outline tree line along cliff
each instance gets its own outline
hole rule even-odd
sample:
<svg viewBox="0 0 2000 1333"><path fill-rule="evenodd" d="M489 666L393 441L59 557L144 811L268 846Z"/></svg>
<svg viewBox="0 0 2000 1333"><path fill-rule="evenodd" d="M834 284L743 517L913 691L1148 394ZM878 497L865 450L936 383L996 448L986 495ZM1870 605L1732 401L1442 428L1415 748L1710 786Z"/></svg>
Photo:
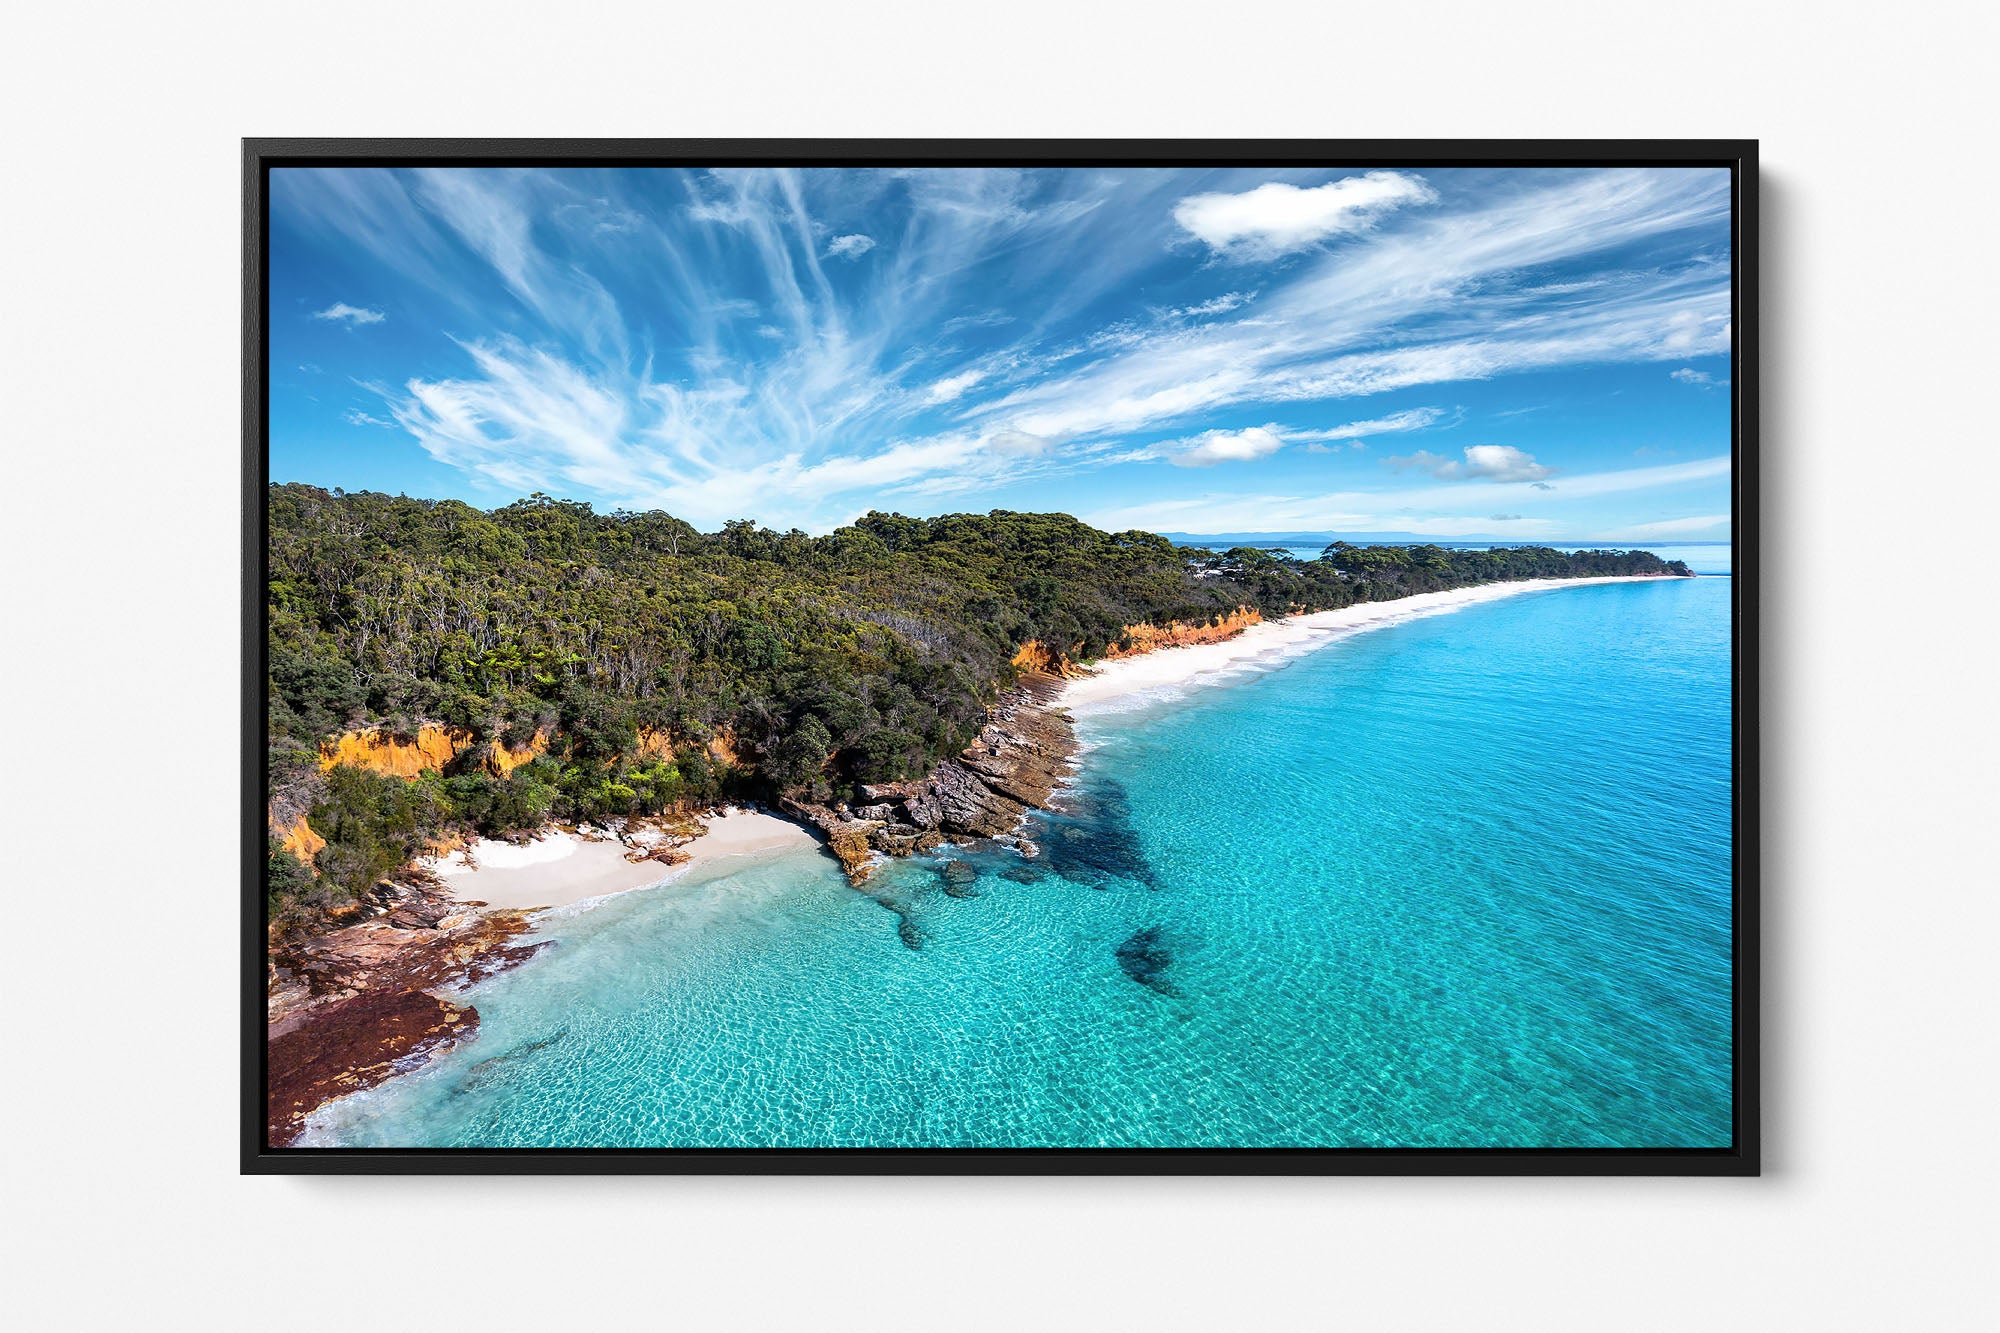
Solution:
<svg viewBox="0 0 2000 1333"><path fill-rule="evenodd" d="M488 513L462 503L323 490L293 483L268 492L268 649L272 843L269 900L278 929L307 929L444 836L513 833L556 820L604 820L754 794L823 803L922 774L975 739L991 708L1038 657L1070 665L1185 637L1189 630L1501 579L1688 572L1645 552L1330 545L1317 561L1247 548L1219 552L1177 547L1153 533L1104 533L1066 515L999 511L918 519L875 512L820 538L735 521L709 534L665 513L595 512L587 505L538 495ZM371 748L420 760L368 763Z"/></svg>

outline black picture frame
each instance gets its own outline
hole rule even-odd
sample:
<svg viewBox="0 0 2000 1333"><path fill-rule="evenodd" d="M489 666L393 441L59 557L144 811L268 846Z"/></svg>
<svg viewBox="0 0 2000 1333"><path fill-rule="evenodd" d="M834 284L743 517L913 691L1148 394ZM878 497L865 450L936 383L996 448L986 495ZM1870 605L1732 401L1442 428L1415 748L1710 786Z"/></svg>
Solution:
<svg viewBox="0 0 2000 1333"><path fill-rule="evenodd" d="M1758 146L1756 140L1229 140L537 139L513 140L255 138L242 143L243 286L242 295L242 913L240 1170L245 1174L884 1174L1218 1175L1223 1174L1565 1176L1608 1175L1753 1176L1760 1173L1758 613ZM267 341L269 172L277 167L367 165L718 166L757 164L902 167L978 164L1050 167L1239 166L1367 168L1688 166L1728 168L1732 182L1732 462L1733 1142L1724 1149L1139 1148L1113 1149L373 1149L271 1148L266 1143L265 1071L266 509L268 490Z"/></svg>

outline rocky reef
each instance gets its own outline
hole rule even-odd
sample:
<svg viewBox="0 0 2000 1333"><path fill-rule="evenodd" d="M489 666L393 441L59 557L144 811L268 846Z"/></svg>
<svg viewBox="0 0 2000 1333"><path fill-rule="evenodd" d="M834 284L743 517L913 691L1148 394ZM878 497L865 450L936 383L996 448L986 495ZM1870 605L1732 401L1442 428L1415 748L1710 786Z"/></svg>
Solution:
<svg viewBox="0 0 2000 1333"><path fill-rule="evenodd" d="M1161 932L1156 928L1145 928L1133 934L1116 949L1115 956L1122 971L1134 981L1163 995L1177 998L1179 993L1165 976L1173 964L1173 955L1163 941Z"/></svg>
<svg viewBox="0 0 2000 1333"><path fill-rule="evenodd" d="M1038 855L1036 846L1016 833L1028 810L1046 808L1071 769L1075 743L1070 717L1057 705L1062 683L1059 677L1033 672L995 707L976 741L957 756L941 762L923 779L863 787L861 804L828 806L784 800L783 810L819 829L854 885L865 883L879 856L902 857L927 851L957 838L1013 839L1024 857Z"/></svg>
<svg viewBox="0 0 2000 1333"><path fill-rule="evenodd" d="M478 1012L421 990L378 988L338 1000L271 1027L267 1043L267 1144L286 1146L297 1136L307 1115L327 1100L373 1086L423 1062L435 1051L477 1031Z"/></svg>
<svg viewBox="0 0 2000 1333"><path fill-rule="evenodd" d="M325 1101L373 1086L410 1069L477 1030L478 1010L443 998L436 992L482 980L533 956L548 944L517 942L531 928L527 914L456 901L433 883L384 883L371 896L369 919L315 937L274 946L271 965L267 1031L267 1142L281 1147L296 1137L306 1117Z"/></svg>

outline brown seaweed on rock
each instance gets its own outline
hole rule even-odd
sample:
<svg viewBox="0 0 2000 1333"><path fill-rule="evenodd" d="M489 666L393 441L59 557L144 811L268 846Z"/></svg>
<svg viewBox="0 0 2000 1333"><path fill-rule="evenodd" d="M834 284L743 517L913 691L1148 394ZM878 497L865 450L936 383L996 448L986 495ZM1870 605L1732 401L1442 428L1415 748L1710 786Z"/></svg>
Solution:
<svg viewBox="0 0 2000 1333"><path fill-rule="evenodd" d="M267 1044L267 1143L283 1147L297 1135L306 1116L327 1100L371 1087L418 1064L436 1050L472 1034L478 1028L478 1012L419 990L383 987L310 1009L270 1028Z"/></svg>
<svg viewBox="0 0 2000 1333"><path fill-rule="evenodd" d="M536 955L551 942L518 943L532 925L525 914L455 901L432 883L384 886L375 918L283 946L274 954L266 1029L268 1141L274 1147L291 1143L312 1111L324 1102L386 1081L477 1032L478 1011L434 993L480 981Z"/></svg>

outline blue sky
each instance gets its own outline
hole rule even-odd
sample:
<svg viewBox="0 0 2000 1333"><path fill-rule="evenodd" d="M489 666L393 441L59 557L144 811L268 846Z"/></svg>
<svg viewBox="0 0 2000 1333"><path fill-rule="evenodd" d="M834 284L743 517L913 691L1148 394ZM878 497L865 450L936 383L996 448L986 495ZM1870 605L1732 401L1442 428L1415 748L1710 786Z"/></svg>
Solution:
<svg viewBox="0 0 2000 1333"><path fill-rule="evenodd" d="M710 530L735 517L822 533L874 507L917 515L996 508L1067 511L1105 528L1187 532L1406 531L1429 535L1662 543L1729 536L1729 182L1723 170L601 169L522 170L276 170L271 184L271 467L273 479L502 505L536 490L609 508L666 509Z"/></svg>

